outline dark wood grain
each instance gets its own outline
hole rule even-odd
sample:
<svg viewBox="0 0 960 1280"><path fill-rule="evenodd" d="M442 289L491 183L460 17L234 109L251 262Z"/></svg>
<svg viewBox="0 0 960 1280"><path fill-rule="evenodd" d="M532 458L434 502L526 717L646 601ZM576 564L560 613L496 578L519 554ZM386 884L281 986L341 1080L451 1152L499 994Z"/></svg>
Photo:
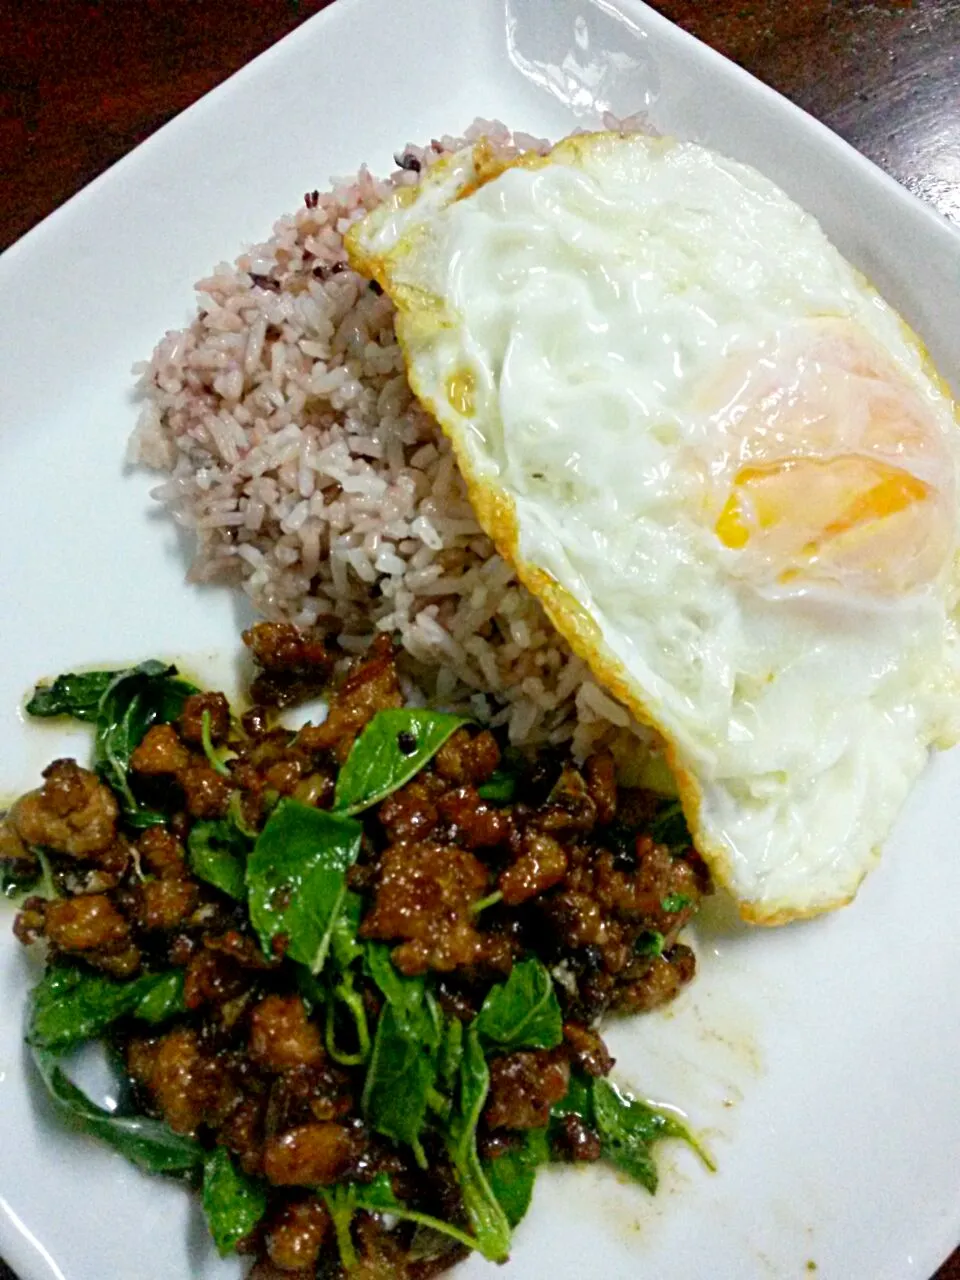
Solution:
<svg viewBox="0 0 960 1280"><path fill-rule="evenodd" d="M0 247L5 246L187 106L327 4L330 0L105 0L15 0L12 7L0 4L0 180L4 196L0 218Z"/></svg>
<svg viewBox="0 0 960 1280"><path fill-rule="evenodd" d="M7 245L182 109L325 5L329 0L92 0L17 0L0 13L0 247ZM811 111L948 217L960 222L960 0L892 0L871 5L857 0L661 0L655 6ZM935 1280L960 1280L960 1252L939 1271ZM16 1280L1 1261L0 1280Z"/></svg>
<svg viewBox="0 0 960 1280"><path fill-rule="evenodd" d="M825 122L917 194L960 224L960 0L911 0L870 4L855 0L733 0L663 0L654 6L733 58Z"/></svg>

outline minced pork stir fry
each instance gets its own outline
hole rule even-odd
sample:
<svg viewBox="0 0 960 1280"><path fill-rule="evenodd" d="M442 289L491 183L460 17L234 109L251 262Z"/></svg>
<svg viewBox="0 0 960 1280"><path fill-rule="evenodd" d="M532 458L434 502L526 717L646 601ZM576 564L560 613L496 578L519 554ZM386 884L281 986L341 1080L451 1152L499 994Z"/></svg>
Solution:
<svg viewBox="0 0 960 1280"><path fill-rule="evenodd" d="M437 1275L474 1248L491 1261L507 1259L513 1230L527 1212L537 1168L551 1161L610 1161L653 1192L658 1178L651 1148L664 1136L694 1141L677 1119L627 1095L607 1079L613 1062L595 1025L603 1015L641 1013L669 1001L694 976L694 955L677 937L710 885L675 804L646 791L617 789L612 758L596 754L581 767L561 754L524 758L503 750L495 735L457 716L403 706L391 640L383 635L332 689L334 654L320 634L264 622L243 635L258 667L249 710L236 720L224 695L197 691L166 663L148 662L126 671L70 674L37 689L27 708L32 715L78 717L94 727L94 771L62 758L45 769L42 787L18 799L0 825L0 864L7 886L29 891L13 926L21 943L47 945L46 973L33 993L27 1033L36 1064L59 1111L148 1171L195 1179L217 1248L254 1257L253 1280ZM66 1051L98 1037L106 1041L128 1086L117 1111L104 1111L75 1087L59 1063ZM280 726L277 711L323 691L330 697L326 720L294 730Z"/></svg>

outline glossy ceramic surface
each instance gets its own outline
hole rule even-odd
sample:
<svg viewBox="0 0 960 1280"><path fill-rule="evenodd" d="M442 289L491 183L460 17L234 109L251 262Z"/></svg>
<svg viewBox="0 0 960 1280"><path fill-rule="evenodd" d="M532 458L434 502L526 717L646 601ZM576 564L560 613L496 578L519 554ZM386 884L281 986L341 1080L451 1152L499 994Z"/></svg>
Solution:
<svg viewBox="0 0 960 1280"><path fill-rule="evenodd" d="M833 238L919 330L955 386L960 385L960 235L834 136L639 3L587 0L338 0L337 4L179 118L19 243L0 261L4 466L0 474L4 660L0 673L0 745L5 790L34 786L41 766L56 754L83 748L83 738L25 725L16 707L34 678L83 663L172 655L217 674L233 667L239 613L229 593L184 585L184 558L174 530L149 510L150 477L123 471L123 447L135 415L129 370L163 331L189 317L192 281L268 228L309 189L366 161L382 171L402 143L462 129L475 115L499 116L518 128L556 136L609 110L622 115L643 109L656 127L696 138L758 166L819 217ZM837 916L778 932L752 933L724 920L721 904L699 932L700 977L671 1011L610 1030L620 1080L683 1107L703 1132L720 1166L712 1177L684 1149L667 1153L664 1186L656 1200L598 1170L544 1176L533 1212L518 1233L509 1275L570 1280L802 1277L815 1262L820 1276L842 1280L927 1280L960 1231L955 1176L960 1150L955 1064L960 1056L960 859L960 752L933 761L857 903ZM26 1070L19 1013L31 973L0 908L0 985L5 1011L0 1033L0 1251L25 1280L175 1280L239 1275L238 1266L215 1258L198 1211L180 1187L138 1177L117 1156L55 1127ZM491 1274L471 1260L462 1276Z"/></svg>

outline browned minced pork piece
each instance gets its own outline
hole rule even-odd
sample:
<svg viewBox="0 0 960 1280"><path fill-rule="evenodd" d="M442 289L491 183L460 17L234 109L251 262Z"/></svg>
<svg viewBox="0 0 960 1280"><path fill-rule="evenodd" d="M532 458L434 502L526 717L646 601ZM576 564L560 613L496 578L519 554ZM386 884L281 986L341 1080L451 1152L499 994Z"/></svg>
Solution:
<svg viewBox="0 0 960 1280"><path fill-rule="evenodd" d="M321 633L298 628L291 624L275 622L260 622L242 633L243 642L250 650L255 662L263 668L274 670L300 670L304 668L329 667L332 661L332 656Z"/></svg>
<svg viewBox="0 0 960 1280"><path fill-rule="evenodd" d="M492 734L486 730L473 735L464 727L456 731L439 750L434 761L435 772L445 781L457 785L470 784L475 786L487 781L499 765L501 756L500 750Z"/></svg>
<svg viewBox="0 0 960 1280"><path fill-rule="evenodd" d="M564 1158L574 1162L591 1162L599 1160L602 1154L602 1146L598 1134L583 1122L580 1117L572 1114L561 1118L554 1144Z"/></svg>
<svg viewBox="0 0 960 1280"><path fill-rule="evenodd" d="M523 833L521 857L501 874L499 884L505 904L515 906L557 885L565 877L568 866L568 857L564 848L552 837L531 828Z"/></svg>
<svg viewBox="0 0 960 1280"><path fill-rule="evenodd" d="M361 936L405 943L393 952L394 964L410 977L431 968L443 971L475 964L481 957L483 941L477 931L471 906L485 895L488 883L488 869L469 852L456 846L427 842L417 844L396 842L383 853L374 905L361 924Z"/></svg>
<svg viewBox="0 0 960 1280"><path fill-rule="evenodd" d="M282 795L292 795L297 789L304 775L310 772L310 764L298 756L292 756L286 759L279 760L270 765L263 774L263 780L266 787L277 792Z"/></svg>
<svg viewBox="0 0 960 1280"><path fill-rule="evenodd" d="M566 763L559 778L550 792L547 802L535 816L536 825L542 830L554 834L567 835L586 834L592 831L597 821L597 807L582 775L572 764Z"/></svg>
<svg viewBox="0 0 960 1280"><path fill-rule="evenodd" d="M578 977L579 1000L572 1015L581 1020L592 1018L610 1007L627 1011L663 1002L682 985L667 965L665 973L655 964L649 977L651 958L636 953L636 942L646 931L655 930L663 935L667 952L673 946L680 930L693 913L703 892L710 892L709 875L692 853L677 857L646 835L636 838L634 850L613 852L594 843L567 843L569 870L553 892L536 901L536 908L546 920L559 943L576 953L570 958Z"/></svg>
<svg viewBox="0 0 960 1280"><path fill-rule="evenodd" d="M399 1239L388 1231L382 1221L369 1217L359 1216L353 1229L357 1245L358 1260L349 1272L350 1280L408 1280L415 1276L437 1274L430 1271L420 1272L416 1263L411 1263L409 1254Z"/></svg>
<svg viewBox="0 0 960 1280"><path fill-rule="evenodd" d="M177 1028L155 1042L132 1041L128 1048L127 1063L131 1075L145 1087L165 1121L176 1133L193 1134L203 1123L215 1127L241 1099L222 1062L202 1052L196 1031L188 1028Z"/></svg>
<svg viewBox="0 0 960 1280"><path fill-rule="evenodd" d="M474 992L473 997L455 981L447 982L441 977L438 981L435 993L442 1012L449 1018L454 1018L468 1024L479 1011L480 1003Z"/></svg>
<svg viewBox="0 0 960 1280"><path fill-rule="evenodd" d="M205 948L230 957L243 968L254 970L266 970L275 969L278 965L277 961L265 956L258 942L252 937L235 929L228 929L219 935L207 934L204 939Z"/></svg>
<svg viewBox="0 0 960 1280"><path fill-rule="evenodd" d="M251 1176L262 1176L264 1131L264 1098L247 1094L229 1112L223 1120L218 1131L218 1141L228 1148L237 1158L243 1171Z"/></svg>
<svg viewBox="0 0 960 1280"><path fill-rule="evenodd" d="M279 707L287 706L302 700L321 690L326 683L335 661L320 631L300 630L288 623L258 623L243 634L243 640L251 651L256 663L263 669L253 682L250 692L253 703Z"/></svg>
<svg viewBox="0 0 960 1280"><path fill-rule="evenodd" d="M155 1064L159 1046L159 1039L135 1039L129 1041L125 1049L127 1071L131 1079L144 1086L149 1078Z"/></svg>
<svg viewBox="0 0 960 1280"><path fill-rule="evenodd" d="M241 727L248 738L255 739L265 736L271 732L272 719L269 710L262 706L255 706L242 713L240 719Z"/></svg>
<svg viewBox="0 0 960 1280"><path fill-rule="evenodd" d="M203 948L191 957L187 963L184 981L184 1002L187 1009L194 1010L206 1004L220 1005L237 998L247 987L248 981L239 965L232 958Z"/></svg>
<svg viewBox="0 0 960 1280"><path fill-rule="evenodd" d="M319 1063L324 1056L318 1027L309 1020L304 1001L297 995L269 995L254 1007L251 1017L249 1048L251 1058L269 1071L280 1072L299 1066L310 1066Z"/></svg>
<svg viewBox="0 0 960 1280"><path fill-rule="evenodd" d="M322 803L332 798L336 773L332 763L317 759L312 753L302 748L295 734L279 728L243 744L230 766L231 776L236 786L241 789L241 803L250 813L255 825L259 824L265 791L276 791L284 795L294 795L305 803Z"/></svg>
<svg viewBox="0 0 960 1280"><path fill-rule="evenodd" d="M485 1161L493 1162L501 1156L517 1149L517 1135L503 1130L492 1131L482 1126L477 1134L477 1141L478 1151L481 1157Z"/></svg>
<svg viewBox="0 0 960 1280"><path fill-rule="evenodd" d="M405 786L386 798L380 805L376 814L390 841L405 841L427 838L439 822L439 811L437 803L443 790L435 776L428 774L421 774Z"/></svg>
<svg viewBox="0 0 960 1280"><path fill-rule="evenodd" d="M512 821L507 813L484 801L473 786L464 785L447 792L439 801L439 812L448 824L450 838L470 849L493 848L509 840Z"/></svg>
<svg viewBox="0 0 960 1280"><path fill-rule="evenodd" d="M196 882L188 878L168 878L143 882L135 892L134 916L139 927L145 931L171 931L184 922L195 910L199 903L199 887Z"/></svg>
<svg viewBox="0 0 960 1280"><path fill-rule="evenodd" d="M182 844L170 830L160 825L154 825L143 832L137 840L137 848L142 870L162 878L178 878L187 874L184 849Z"/></svg>
<svg viewBox="0 0 960 1280"><path fill-rule="evenodd" d="M528 1129L544 1127L549 1121L551 1107L565 1096L569 1088L570 1064L561 1051L521 1051L492 1059L490 1063L490 1089L484 1115L490 1128Z"/></svg>
<svg viewBox="0 0 960 1280"><path fill-rule="evenodd" d="M335 789L335 775L331 772L315 769L299 780L292 793L295 799L310 806L323 808L332 806Z"/></svg>
<svg viewBox="0 0 960 1280"><path fill-rule="evenodd" d="M586 1074L597 1078L608 1075L615 1063L600 1035L594 1030L580 1023L570 1021L564 1024L563 1031L564 1039L576 1063Z"/></svg>
<svg viewBox="0 0 960 1280"><path fill-rule="evenodd" d="M148 776L158 776L175 775L188 766L191 759L190 751L181 740L172 724L152 725L131 755L130 764L133 770Z"/></svg>
<svg viewBox="0 0 960 1280"><path fill-rule="evenodd" d="M539 907L549 920L563 944L572 948L592 946L605 937L602 914L599 904L587 894L573 891L565 891L546 898Z"/></svg>
<svg viewBox="0 0 960 1280"><path fill-rule="evenodd" d="M674 859L666 846L657 844L648 836L641 836L636 843L639 886L655 892L662 897L670 893L681 893L694 894L698 900L707 886L703 884L699 873L690 862L682 858Z"/></svg>
<svg viewBox="0 0 960 1280"><path fill-rule="evenodd" d="M46 899L41 896L31 896L26 898L14 921L13 930L15 936L24 945L31 945L43 936L46 908Z"/></svg>
<svg viewBox="0 0 960 1280"><path fill-rule="evenodd" d="M645 835L636 841L636 870L620 871L615 856L606 851L599 852L591 861L571 873L569 881L573 887L591 892L603 909L627 920L644 920L648 927L655 928L671 939L694 913L704 889L699 873L686 859L672 857L668 848L657 844ZM678 911L669 911L662 905L674 896L682 903Z"/></svg>
<svg viewBox="0 0 960 1280"><path fill-rule="evenodd" d="M616 815L618 798L615 760L610 752L599 752L588 758L584 768L588 791L596 807L597 821L602 825L610 824Z"/></svg>
<svg viewBox="0 0 960 1280"><path fill-rule="evenodd" d="M696 966L695 957L691 949L682 944L677 944L663 955L653 959L643 976L635 981L617 988L611 1008L627 1014L646 1012L669 1002L674 999L680 989L690 981L694 975Z"/></svg>
<svg viewBox="0 0 960 1280"><path fill-rule="evenodd" d="M333 1121L300 1125L268 1140L264 1152L264 1171L267 1178L276 1185L304 1186L308 1187L331 1185L344 1177L354 1164L360 1153L360 1144L347 1128Z"/></svg>
<svg viewBox="0 0 960 1280"><path fill-rule="evenodd" d="M258 1257L245 1280L316 1280L318 1272L315 1268L300 1269L294 1272L284 1271L274 1265L266 1255Z"/></svg>
<svg viewBox="0 0 960 1280"><path fill-rule="evenodd" d="M176 967L186 967L197 953L199 948L199 941L191 932L182 931L175 934L169 941L167 952L169 962Z"/></svg>
<svg viewBox="0 0 960 1280"><path fill-rule="evenodd" d="M466 1247L440 1236L430 1243L422 1256L412 1253L402 1237L389 1229L382 1218L358 1214L353 1227L357 1250L357 1263L349 1272L350 1280L431 1280L435 1277L448 1276L454 1266L469 1255ZM271 1280L268 1276L257 1280Z"/></svg>
<svg viewBox="0 0 960 1280"><path fill-rule="evenodd" d="M373 641L366 655L352 665L343 683L333 697L327 719L319 726L305 726L297 739L308 751L332 750L341 764L346 758L356 737L378 710L402 707L403 701L395 665L395 648L389 636L380 633Z"/></svg>
<svg viewBox="0 0 960 1280"><path fill-rule="evenodd" d="M257 777L272 763L287 758L292 750L296 750L296 736L292 731L279 727L263 733L254 740L240 743L237 757L232 766L234 771L238 771L244 766L250 766L252 773L245 769L241 776L251 784L255 784ZM309 754L303 753L304 760L309 760Z"/></svg>
<svg viewBox="0 0 960 1280"><path fill-rule="evenodd" d="M130 924L105 894L92 894L68 899L52 899L46 903L44 933L48 940L59 949L66 952L77 953L99 950L115 951L125 946L130 939Z"/></svg>
<svg viewBox="0 0 960 1280"><path fill-rule="evenodd" d="M181 738L186 742L201 746L203 739L203 726L205 713L209 720L209 737L211 742L215 744L221 743L228 735L230 727L230 705L224 694L216 692L192 694L186 698L178 722L178 726Z"/></svg>
<svg viewBox="0 0 960 1280"><path fill-rule="evenodd" d="M28 881L39 873L40 865L35 853L23 842L11 819L7 817L0 821L0 870L8 871L21 882Z"/></svg>
<svg viewBox="0 0 960 1280"><path fill-rule="evenodd" d="M321 1246L330 1233L332 1225L328 1211L320 1199L313 1197L288 1202L272 1215L266 1228L266 1249L270 1261L283 1272L293 1272L303 1269L313 1276Z"/></svg>
<svg viewBox="0 0 960 1280"><path fill-rule="evenodd" d="M110 848L96 855L97 861L93 863L77 860L66 866L62 864L59 869L61 873L60 884L68 897L109 892L117 887L127 869L130 859L130 847L121 836Z"/></svg>
<svg viewBox="0 0 960 1280"><path fill-rule="evenodd" d="M78 858L92 858L112 845L116 837L116 825L119 812L117 801L110 790L91 772L78 766L73 759L61 759L53 762L43 772L44 786L22 797L14 806L11 817L17 832L24 842Z"/></svg>
<svg viewBox="0 0 960 1280"><path fill-rule="evenodd" d="M275 1078L270 1088L269 1099L265 1120L267 1135L271 1136L313 1121L326 1121L341 1120L351 1112L355 1101L349 1077L338 1067L325 1061L312 1066L297 1066L283 1072Z"/></svg>
<svg viewBox="0 0 960 1280"><path fill-rule="evenodd" d="M449 1276L453 1267L468 1256L470 1251L464 1246L440 1235L428 1244L422 1256L412 1252L402 1237L389 1229L382 1218L358 1214L353 1227L353 1232L357 1247L357 1263L349 1272L350 1280L431 1280L435 1277ZM271 1277L257 1277L256 1280L271 1280ZM288 1280L281 1275L280 1280Z"/></svg>
<svg viewBox="0 0 960 1280"><path fill-rule="evenodd" d="M193 817L204 819L222 817L227 809L234 785L231 779L220 774L205 760L195 760L178 774L177 778L184 792L187 810Z"/></svg>

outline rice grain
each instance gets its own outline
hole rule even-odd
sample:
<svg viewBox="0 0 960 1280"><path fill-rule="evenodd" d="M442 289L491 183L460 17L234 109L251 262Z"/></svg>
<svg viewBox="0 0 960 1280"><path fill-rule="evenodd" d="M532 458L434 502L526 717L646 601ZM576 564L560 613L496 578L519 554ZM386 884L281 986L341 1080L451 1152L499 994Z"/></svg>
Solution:
<svg viewBox="0 0 960 1280"><path fill-rule="evenodd" d="M406 675L422 696L506 727L516 745L570 742L579 754L639 730L622 707L597 687L476 522L449 443L411 394L395 334L393 305L347 267L342 234L396 187L416 184L437 158L465 141L447 136L425 148L410 145L397 154L402 166L383 182L364 169L326 193L312 193L299 212L276 221L272 238L243 252L233 266L222 264L197 285L198 312L186 330L167 332L139 374L143 406L127 456L170 477L153 494L197 540L189 580L239 582L261 613L305 625L333 621L344 653L359 653L377 630L393 632L406 655ZM548 143L508 132L500 122L476 121L465 140L486 136L506 154Z"/></svg>

